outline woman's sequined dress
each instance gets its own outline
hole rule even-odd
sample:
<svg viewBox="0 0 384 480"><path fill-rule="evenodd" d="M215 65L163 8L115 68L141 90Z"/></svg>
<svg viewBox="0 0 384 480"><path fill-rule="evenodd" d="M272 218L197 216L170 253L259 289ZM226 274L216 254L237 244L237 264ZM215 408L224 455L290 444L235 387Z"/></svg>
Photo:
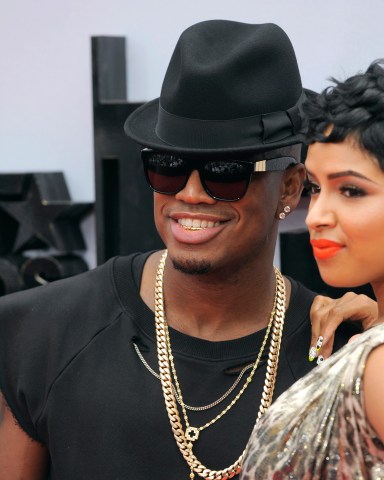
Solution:
<svg viewBox="0 0 384 480"><path fill-rule="evenodd" d="M358 339L344 347L281 395L255 427L249 441L240 480L322 480L327 479L358 480L363 479L384 480L384 446L366 419L364 407L364 393L362 380L367 356L376 346L384 343L384 325L379 325L362 334Z"/></svg>

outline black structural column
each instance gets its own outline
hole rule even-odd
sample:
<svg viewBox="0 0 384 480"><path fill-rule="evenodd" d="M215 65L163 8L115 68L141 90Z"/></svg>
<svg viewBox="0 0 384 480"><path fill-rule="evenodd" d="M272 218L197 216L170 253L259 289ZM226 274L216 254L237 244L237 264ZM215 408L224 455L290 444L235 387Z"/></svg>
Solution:
<svg viewBox="0 0 384 480"><path fill-rule="evenodd" d="M153 218L153 196L145 181L140 158L140 147L126 137L123 128L125 118L141 104L127 102L126 83L126 57L124 37L109 37L100 36L92 38L93 102L96 193L96 210L97 258L99 264L112 256L162 248L162 243L155 229Z"/></svg>

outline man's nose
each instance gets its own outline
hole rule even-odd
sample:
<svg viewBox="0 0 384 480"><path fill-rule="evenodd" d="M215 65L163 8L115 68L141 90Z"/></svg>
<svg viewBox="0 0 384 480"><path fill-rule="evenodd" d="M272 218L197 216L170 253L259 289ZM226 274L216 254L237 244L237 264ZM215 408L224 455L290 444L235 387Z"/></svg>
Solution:
<svg viewBox="0 0 384 480"><path fill-rule="evenodd" d="M209 195L205 190L201 182L199 173L197 170L193 170L191 173L185 186L182 190L175 195L175 199L188 203L198 204L196 203L206 203L213 204L217 201Z"/></svg>

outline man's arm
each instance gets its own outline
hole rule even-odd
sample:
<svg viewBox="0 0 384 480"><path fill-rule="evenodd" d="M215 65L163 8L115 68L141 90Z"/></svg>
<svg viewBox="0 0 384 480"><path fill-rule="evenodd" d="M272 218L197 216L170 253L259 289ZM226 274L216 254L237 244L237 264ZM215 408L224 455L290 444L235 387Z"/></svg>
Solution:
<svg viewBox="0 0 384 480"><path fill-rule="evenodd" d="M30 438L21 428L16 422L2 394L0 393L0 476L1 480L43 480L46 478L48 461L48 454L46 448Z"/></svg>
<svg viewBox="0 0 384 480"><path fill-rule="evenodd" d="M378 321L378 309L377 302L367 296L362 294L358 295L352 292L348 292L339 299L334 299L319 295L315 297L311 308L310 315L312 326L311 348L314 354L315 350L317 355L322 355L324 359L331 355L333 347L335 331L342 322L347 321L360 322L364 331L376 324ZM316 345L320 336L323 339L321 348L316 351Z"/></svg>

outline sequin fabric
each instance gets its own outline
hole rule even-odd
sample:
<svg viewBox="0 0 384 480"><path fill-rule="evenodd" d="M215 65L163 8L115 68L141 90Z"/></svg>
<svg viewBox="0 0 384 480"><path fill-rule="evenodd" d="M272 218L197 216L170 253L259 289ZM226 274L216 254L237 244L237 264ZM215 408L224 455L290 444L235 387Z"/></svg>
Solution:
<svg viewBox="0 0 384 480"><path fill-rule="evenodd" d="M296 383L276 400L254 429L248 444L240 480L321 480L325 479L350 480L384 480L384 445L377 436L365 417L362 379L367 356L372 349L384 342L384 324L372 328L344 347Z"/></svg>

